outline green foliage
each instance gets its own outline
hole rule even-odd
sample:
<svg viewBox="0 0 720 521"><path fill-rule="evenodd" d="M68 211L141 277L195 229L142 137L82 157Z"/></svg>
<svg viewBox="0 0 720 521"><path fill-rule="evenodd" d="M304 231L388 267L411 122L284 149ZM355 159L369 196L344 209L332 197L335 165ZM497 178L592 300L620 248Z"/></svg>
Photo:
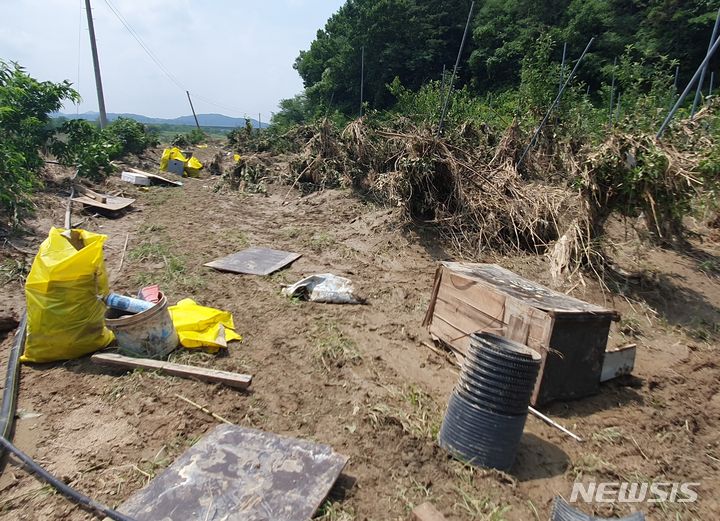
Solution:
<svg viewBox="0 0 720 521"><path fill-rule="evenodd" d="M132 119L120 117L108 125L103 132L109 141L117 143L120 147L120 154L123 155L130 153L135 154L142 154L149 147L157 146L158 142L157 137L144 125Z"/></svg>
<svg viewBox="0 0 720 521"><path fill-rule="evenodd" d="M63 165L77 167L79 176L94 180L100 180L112 172L111 159L121 156L122 148L121 144L113 140L107 139L98 126L85 120L70 120L62 125L57 136L53 138L50 148L51 151Z"/></svg>
<svg viewBox="0 0 720 521"><path fill-rule="evenodd" d="M208 136L201 130L197 128L195 128L190 131L184 134L177 134L173 137L171 141L171 145L180 148L185 148L190 146L199 144L206 140Z"/></svg>
<svg viewBox="0 0 720 521"><path fill-rule="evenodd" d="M627 53L628 46L634 46L630 62L662 71L666 76L674 74L675 63L680 64L680 83L687 81L705 54L719 2L715 0L650 0L638 3L615 0L487 0L480 2L471 23L471 34L462 57L456 84L460 89L467 85L475 95L498 94L528 83L529 77L523 77L529 54L554 65L541 71L536 81L558 82L563 43L567 43L567 74L592 35L596 38L578 73L577 84L590 88L596 104L600 102L598 91L611 82L614 60ZM311 121L337 110L349 117L359 114L361 49L365 48L365 82L364 99L370 109L388 109L394 102L394 96L387 88L397 76L403 85L413 91L440 77L444 66L452 67L460 44L470 2L466 0L441 1L437 0L348 0L317 34L309 49L300 52L294 66L304 81L305 93L286 101L274 123L282 125ZM643 94L654 86L643 84ZM710 66L716 68L719 57Z"/></svg>
<svg viewBox="0 0 720 521"><path fill-rule="evenodd" d="M69 82L56 83L38 81L26 74L23 68L16 64L8 64L0 59L0 179L0 216L2 220L0 226L15 226L31 209L29 196L40 184L37 174L43 162L38 151L47 141L52 132L48 114L58 110L64 100L79 101L79 96L71 87Z"/></svg>

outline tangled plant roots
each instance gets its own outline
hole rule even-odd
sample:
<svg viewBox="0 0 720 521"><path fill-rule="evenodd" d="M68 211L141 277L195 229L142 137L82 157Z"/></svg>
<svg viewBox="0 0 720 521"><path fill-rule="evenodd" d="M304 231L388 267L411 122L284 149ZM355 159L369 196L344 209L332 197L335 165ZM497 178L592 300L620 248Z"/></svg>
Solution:
<svg viewBox="0 0 720 521"><path fill-rule="evenodd" d="M597 245L605 221L612 212L645 217L650 234L662 239L680 236L682 232L681 219L701 182L695 173L700 159L688 143L679 149L656 141L651 136L632 136L612 131L604 142L596 146L542 136L519 173L515 164L527 141L514 121L499 139L493 139L486 128L476 129L469 123L462 125L456 133L437 139L430 128L418 128L401 117L381 128L361 118L352 122L339 135L326 119L319 125L295 163L296 181L320 188L348 184L381 202L402 208L408 221L432 223L451 240L461 258L476 258L489 251L504 253L527 251L537 254L549 253L554 276L584 265L602 263L603 257Z"/></svg>

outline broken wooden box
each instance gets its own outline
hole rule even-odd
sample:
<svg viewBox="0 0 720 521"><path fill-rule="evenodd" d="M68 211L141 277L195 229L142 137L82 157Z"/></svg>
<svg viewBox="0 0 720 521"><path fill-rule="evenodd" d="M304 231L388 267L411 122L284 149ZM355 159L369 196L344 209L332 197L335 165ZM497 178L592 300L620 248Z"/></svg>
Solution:
<svg viewBox="0 0 720 521"><path fill-rule="evenodd" d="M573 399L593 394L599 391L604 356L611 322L619 319L618 313L554 291L496 265L486 264L449 263L440 264L437 271L431 300L423 325L427 326L431 334L461 355L465 354L469 347L471 333L478 331L492 332L527 345L542 354L542 365L531 402L535 405L558 399Z"/></svg>

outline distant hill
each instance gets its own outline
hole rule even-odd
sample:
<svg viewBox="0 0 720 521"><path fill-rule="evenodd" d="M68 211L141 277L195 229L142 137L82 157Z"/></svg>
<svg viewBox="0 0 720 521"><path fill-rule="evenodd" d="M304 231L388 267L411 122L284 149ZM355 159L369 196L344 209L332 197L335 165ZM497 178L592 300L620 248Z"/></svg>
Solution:
<svg viewBox="0 0 720 521"><path fill-rule="evenodd" d="M108 121L113 121L120 117L132 119L144 124L196 126L192 115L183 116L171 119L159 118L155 118L142 115L127 113L107 113ZM245 126L245 118L236 118L230 117L220 114L197 114L198 120L201 127L221 127L228 128L241 127ZM63 117L69 119L82 119L92 121L98 120L99 113L95 112L86 112L81 114L75 114L55 113L51 117ZM251 118L249 118L254 128L258 128L258 121ZM269 123L263 122L261 128L267 128Z"/></svg>

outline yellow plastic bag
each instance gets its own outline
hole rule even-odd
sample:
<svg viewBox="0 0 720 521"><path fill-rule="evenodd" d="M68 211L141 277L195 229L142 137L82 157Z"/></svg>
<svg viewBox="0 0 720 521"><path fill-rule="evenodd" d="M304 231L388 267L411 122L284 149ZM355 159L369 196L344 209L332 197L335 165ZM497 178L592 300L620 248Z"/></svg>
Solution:
<svg viewBox="0 0 720 521"><path fill-rule="evenodd" d="M62 234L64 230L52 228L47 239L42 243L35 258L25 286L28 320L26 346L21 361L26 362L47 362L77 358L106 347L113 339L113 334L104 325L106 307L102 299L109 293L107 276L103 255L103 246L108 236L77 230L85 247L77 251Z"/></svg>
<svg viewBox="0 0 720 521"><path fill-rule="evenodd" d="M185 172L188 176L193 177L197 177L200 171L203 167L202 163L198 159L193 156L187 162L185 168Z"/></svg>
<svg viewBox="0 0 720 521"><path fill-rule="evenodd" d="M227 347L227 342L234 340L242 340L241 336L234 331L235 328L232 313L199 305L191 299L183 299L174 306L168 307L174 325L179 337L180 343L183 347L190 348L206 347L210 352L215 353L222 347Z"/></svg>
<svg viewBox="0 0 720 521"><path fill-rule="evenodd" d="M195 157L191 157L188 160L177 147L173 147L164 149L160 162L160 171L166 171L170 160L177 160L184 163L184 171L187 176L196 177L203 167L202 163Z"/></svg>

